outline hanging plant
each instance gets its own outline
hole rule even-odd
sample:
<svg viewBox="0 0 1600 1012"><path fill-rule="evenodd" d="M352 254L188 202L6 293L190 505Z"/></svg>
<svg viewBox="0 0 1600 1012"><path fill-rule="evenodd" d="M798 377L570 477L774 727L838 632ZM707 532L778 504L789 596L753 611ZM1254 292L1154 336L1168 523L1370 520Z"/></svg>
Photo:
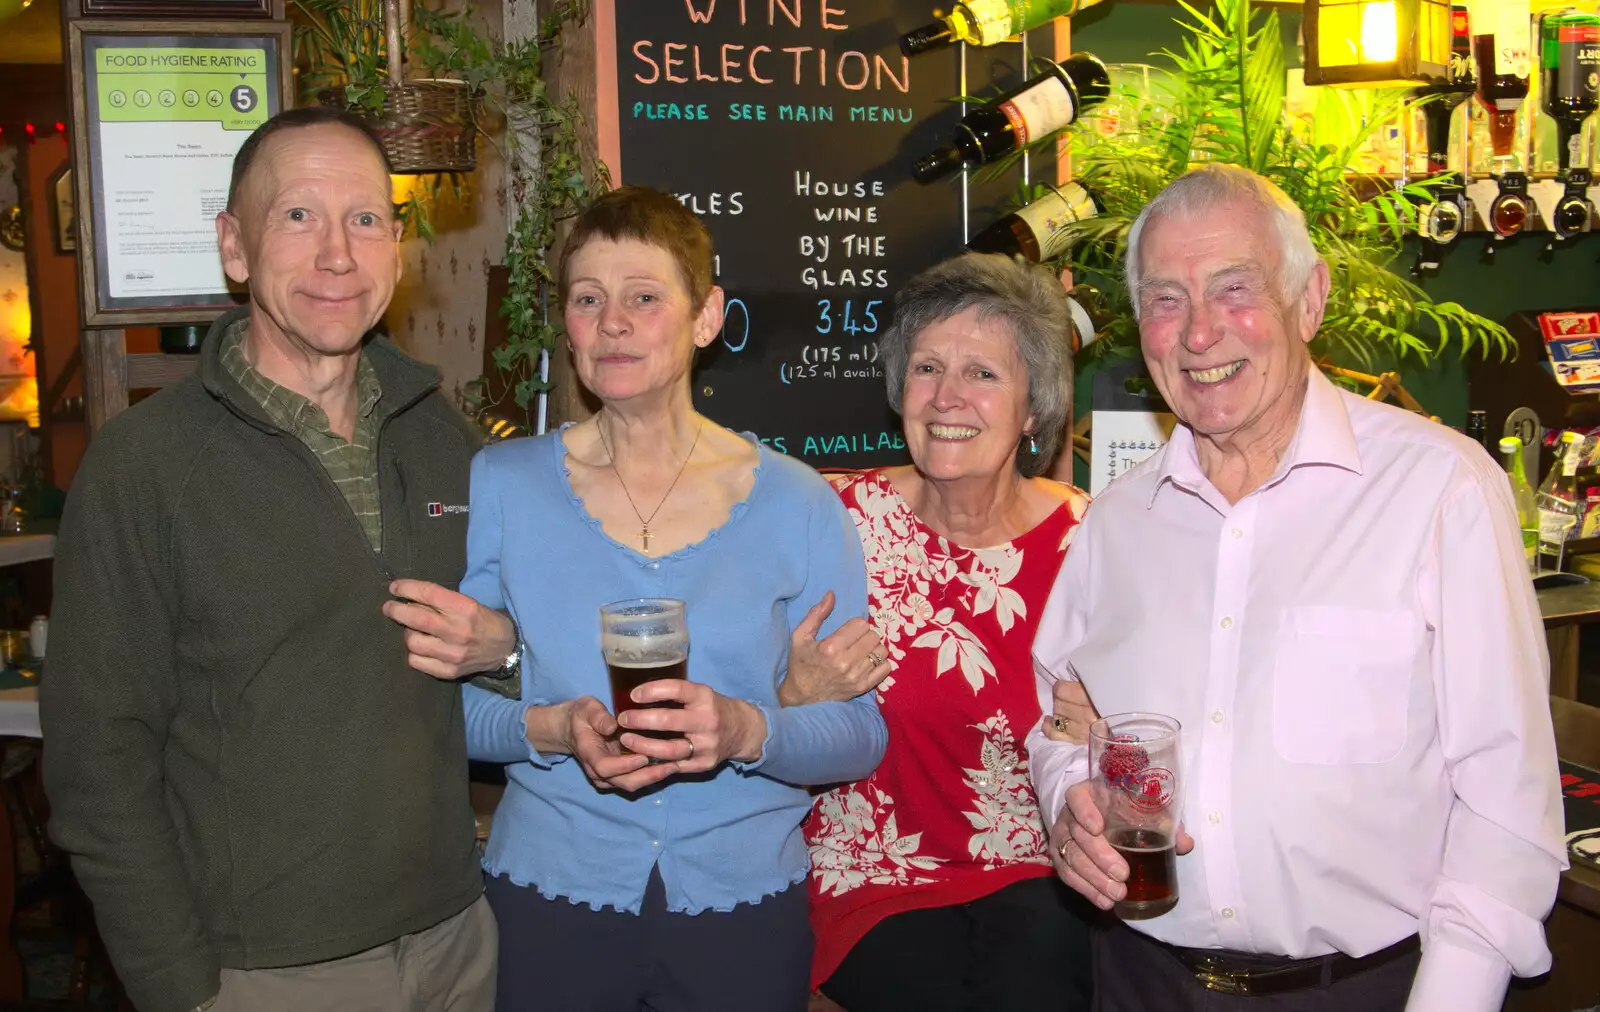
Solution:
<svg viewBox="0 0 1600 1012"><path fill-rule="evenodd" d="M458 77L482 93L485 108L505 120L504 140L495 140L508 167L510 191L519 213L508 233L505 259L510 285L498 313L507 320L507 340L493 351L496 374L471 383L465 395L467 409L480 417L491 411L505 412L508 399L531 424L531 408L537 395L550 389L540 372L541 355L555 350L562 335L559 308L551 306L556 274L549 258L561 223L577 215L610 188L609 172L598 160L587 173L583 163L582 112L576 97L556 98L544 79L547 60L558 50L563 29L584 23L589 6L580 0L557 3L530 38L512 42L486 39L469 24L470 9L450 13L418 6L418 57L430 71Z"/></svg>
<svg viewBox="0 0 1600 1012"><path fill-rule="evenodd" d="M1149 94L1128 102L1135 120L1108 135L1095 130L1093 109L1072 128L1074 178L1101 198L1102 214L1068 226L1074 245L1054 266L1084 273L1105 291L1110 312L1101 339L1086 347L1084 356L1138 356L1138 333L1122 274L1127 235L1136 216L1165 186L1199 163L1222 162L1245 166L1275 182L1303 210L1313 243L1329 266L1331 284L1324 322L1311 350L1366 367L1387 356L1428 360L1454 343L1462 353L1508 356L1516 344L1504 327L1453 302L1435 302L1422 289L1388 269L1416 226L1416 200L1431 202L1429 182L1397 188L1350 175L1348 169L1373 131L1416 108L1404 91L1319 89L1318 107L1308 126L1292 121L1285 108L1286 62L1277 12L1259 18L1248 0L1219 0L1210 15L1178 0L1189 20L1180 23L1187 34L1180 52L1162 51L1172 70ZM1028 150L1054 156L1057 134L1039 139Z"/></svg>

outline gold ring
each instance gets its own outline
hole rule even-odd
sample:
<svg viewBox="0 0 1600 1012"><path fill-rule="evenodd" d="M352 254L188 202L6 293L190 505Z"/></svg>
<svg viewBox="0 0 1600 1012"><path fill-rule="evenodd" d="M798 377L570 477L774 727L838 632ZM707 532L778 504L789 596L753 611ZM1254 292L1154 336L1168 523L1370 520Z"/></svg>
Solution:
<svg viewBox="0 0 1600 1012"><path fill-rule="evenodd" d="M868 654L868 659L872 667L880 666L886 662L887 658L879 651L875 650Z"/></svg>
<svg viewBox="0 0 1600 1012"><path fill-rule="evenodd" d="M1069 861L1067 853L1067 848L1072 842L1070 837L1058 847L1058 854L1063 861Z"/></svg>
<svg viewBox="0 0 1600 1012"><path fill-rule="evenodd" d="M1055 730L1060 733L1066 733L1067 730L1071 723L1071 718L1063 715L1052 715L1052 720Z"/></svg>

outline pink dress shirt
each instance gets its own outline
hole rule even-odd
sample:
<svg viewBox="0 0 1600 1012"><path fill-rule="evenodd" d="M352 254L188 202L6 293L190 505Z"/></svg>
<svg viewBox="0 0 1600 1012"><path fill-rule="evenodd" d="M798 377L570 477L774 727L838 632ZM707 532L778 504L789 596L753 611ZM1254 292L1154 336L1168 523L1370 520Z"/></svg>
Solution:
<svg viewBox="0 0 1600 1012"><path fill-rule="evenodd" d="M1183 726L1184 821L1197 846L1178 862L1181 899L1172 913L1129 925L1170 944L1303 957L1339 952L1361 957L1420 932L1424 951L1407 1012L1496 1012L1511 974L1534 975L1551 966L1541 922L1551 908L1566 854L1542 623L1527 574L1507 478L1481 447L1438 423L1340 391L1313 368L1298 430L1274 477L1231 506L1199 470L1192 433L1181 425L1163 449L1112 484L1089 510L1043 614L1034 650L1041 705L1048 714L1054 680L1078 677L1102 715L1142 709L1175 716ZM1036 725L1028 739L1031 772L1047 825L1058 815L1067 786L1088 776L1087 749L1047 740Z"/></svg>

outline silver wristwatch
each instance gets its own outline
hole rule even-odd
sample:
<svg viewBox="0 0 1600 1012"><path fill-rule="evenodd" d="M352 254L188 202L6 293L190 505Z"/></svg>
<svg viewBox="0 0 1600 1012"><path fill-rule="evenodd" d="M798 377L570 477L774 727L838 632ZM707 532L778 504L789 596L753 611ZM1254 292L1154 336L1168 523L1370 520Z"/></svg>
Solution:
<svg viewBox="0 0 1600 1012"><path fill-rule="evenodd" d="M510 654L506 655L501 666L495 671L490 673L492 677L503 678L512 678L519 674L522 655L522 647L519 642Z"/></svg>

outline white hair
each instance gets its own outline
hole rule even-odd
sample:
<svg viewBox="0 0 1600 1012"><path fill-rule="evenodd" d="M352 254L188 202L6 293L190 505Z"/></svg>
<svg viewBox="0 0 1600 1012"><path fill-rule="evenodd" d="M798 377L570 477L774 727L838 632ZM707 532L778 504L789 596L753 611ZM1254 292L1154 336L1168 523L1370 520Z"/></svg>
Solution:
<svg viewBox="0 0 1600 1012"><path fill-rule="evenodd" d="M1320 258L1310 238L1303 213L1275 183L1243 167L1218 162L1198 166L1166 186L1139 214L1128 233L1125 269L1126 286L1136 320L1140 313L1139 287L1143 279L1139 253L1142 236L1152 217L1189 218L1203 212L1247 202L1262 209L1277 234L1280 263L1278 285L1285 298L1299 297Z"/></svg>

